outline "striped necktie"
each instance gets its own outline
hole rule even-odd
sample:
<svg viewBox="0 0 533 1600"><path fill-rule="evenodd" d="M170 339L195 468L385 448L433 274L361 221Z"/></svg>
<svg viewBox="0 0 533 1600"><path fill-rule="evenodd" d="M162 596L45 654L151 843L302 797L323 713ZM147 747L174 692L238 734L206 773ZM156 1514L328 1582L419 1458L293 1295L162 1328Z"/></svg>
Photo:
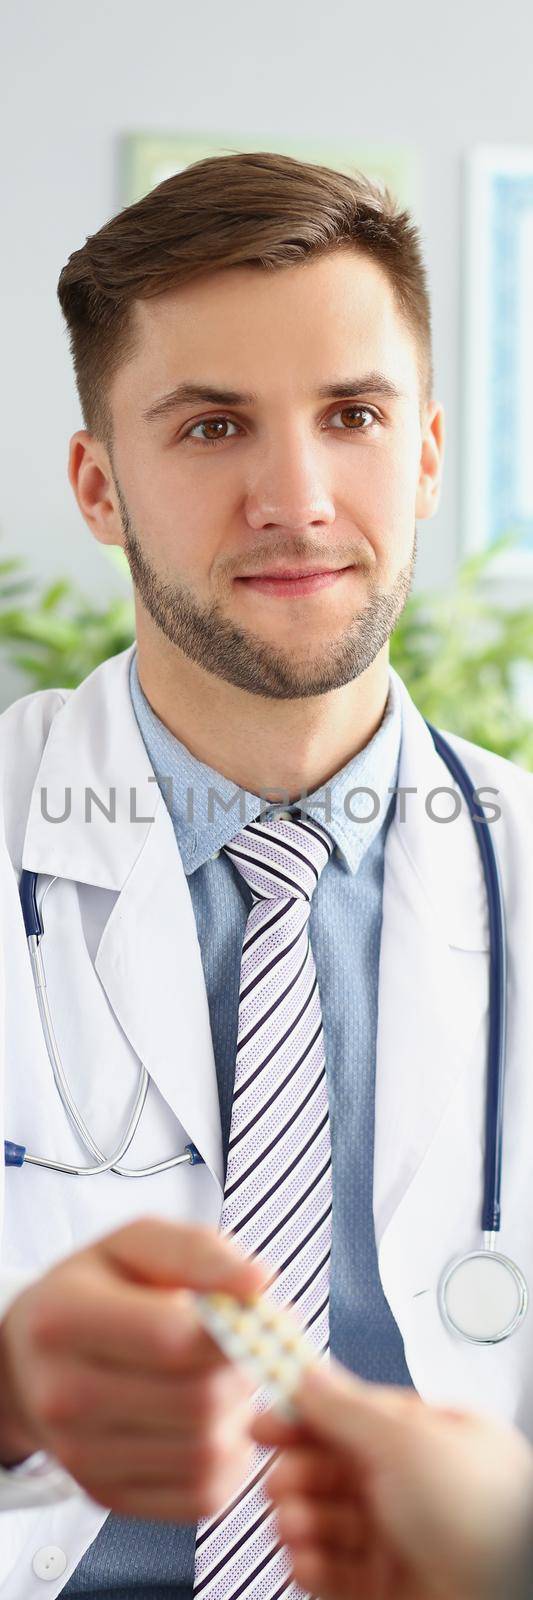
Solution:
<svg viewBox="0 0 533 1600"><path fill-rule="evenodd" d="M330 1133L322 1018L316 971L308 930L312 894L334 844L321 825L296 811L246 825L224 849L253 892L254 900L245 929L241 962L236 1066L221 1231L232 1234L246 1254L261 1257L277 1272L266 1293L277 1305L291 1304L315 1351L326 1353L329 1340L329 1270L332 1206ZM295 1600L303 1591L291 1580L288 1554L276 1537L274 1514L263 1483L273 1451L255 1446L251 1471L236 1497L216 1517L202 1520L197 1528L194 1591L199 1600ZM258 1411L269 1403L263 1389L253 1399Z"/></svg>

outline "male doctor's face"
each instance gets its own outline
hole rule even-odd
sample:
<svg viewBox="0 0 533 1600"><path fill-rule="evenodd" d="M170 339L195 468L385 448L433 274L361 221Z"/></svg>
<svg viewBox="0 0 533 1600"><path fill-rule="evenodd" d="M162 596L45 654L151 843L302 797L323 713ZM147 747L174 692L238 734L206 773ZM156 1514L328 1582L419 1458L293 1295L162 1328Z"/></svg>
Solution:
<svg viewBox="0 0 533 1600"><path fill-rule="evenodd" d="M442 411L435 403L421 415L416 342L396 307L387 277L370 259L345 249L336 254L275 272L251 268L228 269L151 300L135 302L138 352L116 375L110 391L115 433L112 460L113 495L101 499L93 532L105 542L123 543L142 613L153 643L168 641L203 669L247 691L275 698L313 696L340 687L365 672L386 643L404 607L412 579L416 548L415 517L431 516L435 510L442 449ZM269 571L300 568L337 570L335 581L277 592L255 580Z"/></svg>

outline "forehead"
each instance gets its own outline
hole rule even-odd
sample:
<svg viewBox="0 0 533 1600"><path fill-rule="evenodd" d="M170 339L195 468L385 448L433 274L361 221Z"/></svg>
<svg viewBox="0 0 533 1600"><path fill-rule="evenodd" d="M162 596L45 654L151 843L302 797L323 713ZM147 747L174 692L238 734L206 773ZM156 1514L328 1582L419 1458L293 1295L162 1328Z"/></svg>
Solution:
<svg viewBox="0 0 533 1600"><path fill-rule="evenodd" d="M316 376L317 386L331 375L378 367L414 393L417 385L417 352L414 337L397 307L391 283L381 266L360 252L344 248L325 256L275 270L244 266L219 270L147 300L135 300L132 310L136 349L132 359L116 374L113 397L145 402L185 376L189 378L215 377L267 394L310 388Z"/></svg>

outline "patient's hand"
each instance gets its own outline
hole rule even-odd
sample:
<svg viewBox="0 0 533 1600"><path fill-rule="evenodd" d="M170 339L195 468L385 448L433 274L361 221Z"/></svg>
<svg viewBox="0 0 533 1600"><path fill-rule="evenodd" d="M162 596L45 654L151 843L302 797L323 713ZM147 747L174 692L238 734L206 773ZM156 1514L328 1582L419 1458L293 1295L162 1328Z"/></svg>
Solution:
<svg viewBox="0 0 533 1600"><path fill-rule="evenodd" d="M270 1412L254 1420L253 1436L262 1443L286 1447L267 1482L277 1509L280 1535L291 1551L295 1580L306 1590L327 1600L490 1600L516 1600L533 1592L532 1567L528 1584L523 1578L527 1529L533 1527L533 1451L518 1431L484 1417L427 1406L414 1392L360 1382L334 1362L307 1372L295 1398L302 1424L293 1428Z"/></svg>

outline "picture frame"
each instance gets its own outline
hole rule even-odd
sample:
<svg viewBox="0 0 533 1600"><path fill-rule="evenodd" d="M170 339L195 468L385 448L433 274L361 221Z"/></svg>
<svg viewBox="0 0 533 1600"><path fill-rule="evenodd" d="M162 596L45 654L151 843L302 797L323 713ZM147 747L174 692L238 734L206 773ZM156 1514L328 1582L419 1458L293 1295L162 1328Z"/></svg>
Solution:
<svg viewBox="0 0 533 1600"><path fill-rule="evenodd" d="M330 145L321 142L283 137L267 132L257 135L230 132L185 134L144 131L124 134L120 140L118 169L119 203L124 207L133 203L174 173L201 159L244 151L271 151L351 173L362 170L370 179L390 188L402 205L417 209L419 197L420 163L418 150L411 146L366 145L355 142L353 147Z"/></svg>
<svg viewBox="0 0 533 1600"><path fill-rule="evenodd" d="M465 279L463 307L464 401L462 436L463 474L463 549L466 556L493 546L507 534L514 534L517 543L493 556L490 579L533 580L533 146L480 146L473 147L466 160Z"/></svg>

